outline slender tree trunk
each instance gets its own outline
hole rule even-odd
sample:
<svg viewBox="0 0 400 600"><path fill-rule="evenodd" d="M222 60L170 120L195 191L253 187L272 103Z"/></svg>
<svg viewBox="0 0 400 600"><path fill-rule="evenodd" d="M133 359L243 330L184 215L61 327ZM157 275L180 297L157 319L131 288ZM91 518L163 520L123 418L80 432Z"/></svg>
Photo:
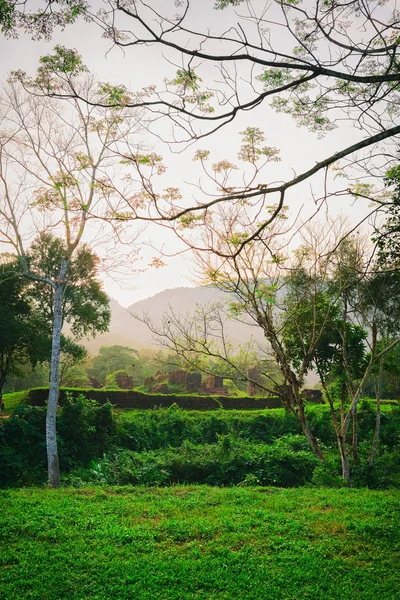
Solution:
<svg viewBox="0 0 400 600"><path fill-rule="evenodd" d="M59 393L59 370L61 346L61 333L63 318L63 299L65 287L65 278L68 266L68 261L63 260L61 265L59 277L54 286L52 347L50 377L50 385L46 418L46 441L48 468L48 483L50 487L56 488L60 487L60 475L56 431L56 418Z"/></svg>
<svg viewBox="0 0 400 600"><path fill-rule="evenodd" d="M310 428L306 420L298 419L302 428L303 433L305 436L316 457L322 462L325 462L325 457L320 447L318 442Z"/></svg>
<svg viewBox="0 0 400 600"><path fill-rule="evenodd" d="M369 460L369 465L372 466L374 462L376 452L379 438L381 418L381 393L382 385L383 363L383 358L381 358L379 368L378 381L375 386L376 398L377 402L376 409L376 418L374 435L372 443L370 455Z"/></svg>
<svg viewBox="0 0 400 600"><path fill-rule="evenodd" d="M316 438L313 433L308 423L305 411L303 400L299 391L297 389L296 392L292 392L293 394L297 393L297 397L294 402L297 406L297 410L294 413L302 429L303 433L315 455L321 462L325 462L325 457Z"/></svg>
<svg viewBox="0 0 400 600"><path fill-rule="evenodd" d="M355 407L353 415L352 426L352 454L354 463L357 464L359 463L358 452L358 412L357 407Z"/></svg>
<svg viewBox="0 0 400 600"><path fill-rule="evenodd" d="M338 445L341 459L342 471L342 477L348 487L351 487L350 474L349 458L348 453L345 446L345 440L342 436L338 436Z"/></svg>

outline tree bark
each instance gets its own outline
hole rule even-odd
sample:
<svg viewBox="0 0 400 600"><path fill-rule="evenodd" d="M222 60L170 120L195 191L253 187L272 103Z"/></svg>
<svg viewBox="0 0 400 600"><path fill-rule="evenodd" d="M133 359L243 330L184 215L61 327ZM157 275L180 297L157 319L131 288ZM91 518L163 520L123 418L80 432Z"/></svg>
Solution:
<svg viewBox="0 0 400 600"><path fill-rule="evenodd" d="M352 454L354 463L357 464L359 463L358 450L358 414L357 405L354 410L353 416L352 427Z"/></svg>
<svg viewBox="0 0 400 600"><path fill-rule="evenodd" d="M46 440L48 471L48 483L50 487L55 488L60 487L60 475L57 442L56 425L57 408L59 393L59 370L61 346L61 332L63 320L63 299L65 288L65 278L68 267L68 260L63 260L60 268L59 279L54 283L53 316L52 351L51 358L50 385L46 418Z"/></svg>
<svg viewBox="0 0 400 600"><path fill-rule="evenodd" d="M381 357L379 368L378 381L375 387L376 397L377 402L376 411L376 417L374 435L372 443L370 455L369 460L369 465L372 466L374 462L376 452L379 438L381 418L381 394L382 384L383 364L384 360Z"/></svg>
<svg viewBox="0 0 400 600"><path fill-rule="evenodd" d="M297 392L298 395L297 402L298 409L295 414L300 425L302 429L303 433L315 455L321 462L325 462L325 457L316 438L313 433L308 423L303 402L301 396L300 392Z"/></svg>
<svg viewBox="0 0 400 600"><path fill-rule="evenodd" d="M350 474L349 457L345 447L345 440L340 435L338 438L338 445L341 459L342 471L342 477L348 487L351 487Z"/></svg>

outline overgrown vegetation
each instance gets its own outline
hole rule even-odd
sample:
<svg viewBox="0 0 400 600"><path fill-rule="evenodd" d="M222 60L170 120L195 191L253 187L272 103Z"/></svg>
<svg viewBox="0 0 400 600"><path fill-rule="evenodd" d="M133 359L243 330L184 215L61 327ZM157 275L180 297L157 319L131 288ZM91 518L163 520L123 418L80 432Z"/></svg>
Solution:
<svg viewBox="0 0 400 600"><path fill-rule="evenodd" d="M174 406L169 408L113 414L111 404L100 406L81 395L77 398L68 397L60 411L58 428L61 470L65 483L79 487L89 483L101 485L164 485L197 483L224 486L270 485L282 487L296 487L306 485L341 487L344 483L340 476L340 461L335 448L335 436L328 407L321 405L308 407L307 416L326 454L326 462L322 465L311 452L295 418L283 409L272 409L264 411L229 411L189 412ZM45 408L20 405L11 418L0 423L0 485L4 487L42 484L46 479L45 428ZM399 448L400 408L392 404L382 406L381 437L374 466L368 465L371 433L376 422L373 402L364 401L359 412L359 463L352 468L353 485L380 489L400 486L400 453Z"/></svg>

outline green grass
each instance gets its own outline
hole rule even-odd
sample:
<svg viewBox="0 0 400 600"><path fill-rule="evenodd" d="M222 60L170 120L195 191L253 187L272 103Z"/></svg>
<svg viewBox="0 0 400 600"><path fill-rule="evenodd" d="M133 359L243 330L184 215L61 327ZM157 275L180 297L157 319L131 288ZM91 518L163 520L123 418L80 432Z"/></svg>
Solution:
<svg viewBox="0 0 400 600"><path fill-rule="evenodd" d="M100 600L193 600L198 599L311 600L395 600L400 598L399 545L399 522L400 496L397 491L383 492L356 490L241 488L226 489L193 486L170 488L90 488L53 490L39 489L11 490L0 492L2 511L0 526L0 599L72 600L89 598Z"/></svg>
<svg viewBox="0 0 400 600"><path fill-rule="evenodd" d="M16 392L3 395L3 400L5 404L5 408L2 414L7 415L12 414L17 407L21 404L25 404L28 397L29 390L23 390L25 391Z"/></svg>

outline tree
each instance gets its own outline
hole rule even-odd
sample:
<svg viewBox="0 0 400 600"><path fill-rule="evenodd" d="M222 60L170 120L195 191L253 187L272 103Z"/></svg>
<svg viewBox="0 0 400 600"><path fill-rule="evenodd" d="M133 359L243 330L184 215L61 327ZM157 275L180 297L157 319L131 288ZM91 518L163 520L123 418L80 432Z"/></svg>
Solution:
<svg viewBox="0 0 400 600"><path fill-rule="evenodd" d="M391 197L383 204L382 209L384 216L384 221L375 228L374 237L378 247L378 260L379 266L383 269L399 269L400 261L400 166L396 165L387 172L384 180L387 187L392 187Z"/></svg>
<svg viewBox="0 0 400 600"><path fill-rule="evenodd" d="M1 223L1 241L11 244L20 259L24 275L30 280L41 283L42 304L52 322L52 343L50 385L46 422L46 438L48 462L49 484L57 488L60 483L56 433L56 415L59 386L59 372L61 345L61 331L64 320L71 322L73 333L80 334L106 328L109 317L107 303L95 276L99 264L98 260L85 244L85 239L96 240L100 246L108 239L107 226L111 227L116 240L124 237L124 219L119 210L118 195L109 177L121 160L121 153L128 136L135 132L136 122L132 115L126 116L123 109L90 109L87 105L74 100L63 104L52 99L45 100L25 93L17 83L11 83L1 103L2 136L0 141ZM71 52L63 57L56 53L51 60L43 61L39 76L50 86L56 86L59 92L65 84L62 76L68 73L69 83L83 94L88 94L96 88L99 98L105 98L107 94L87 75L75 53ZM42 233L30 252L27 242L33 233ZM45 264L42 259L42 250L50 250ZM126 236L126 242L134 240L134 236Z"/></svg>
<svg viewBox="0 0 400 600"><path fill-rule="evenodd" d="M39 325L39 320L26 296L27 282L23 277L15 257L9 255L3 256L0 271L0 404L4 387L9 375L20 375L20 363L28 362L33 365L46 359L43 350L43 338L47 335Z"/></svg>
<svg viewBox="0 0 400 600"><path fill-rule="evenodd" d="M41 282L33 282L24 276L20 263L14 255L3 255L0 277L0 378L1 392L9 375L22 376L21 368L28 363L34 368L40 363L50 363L51 350L52 299ZM75 332L104 330L108 324L110 316L108 298L100 289L98 282L94 278L94 267L86 272L87 281L79 281L76 264L71 273L70 285L64 299L64 318L73 323ZM31 247L28 259L31 267L35 263L35 269L48 276L54 266L54 262L62 252L62 242L48 234L40 235ZM61 333L60 345L62 369L82 359L86 354L85 348ZM87 259L89 254L95 265L95 257L88 249L82 248L76 262L81 263L82 256ZM85 304L92 306L90 311L81 306ZM80 297L74 298L78 291Z"/></svg>
<svg viewBox="0 0 400 600"><path fill-rule="evenodd" d="M108 298L98 278L99 258L87 245L81 243L70 262L68 273L68 285L64 292L62 300L62 318L61 327L67 322L75 337L79 338L85 335L94 335L98 332L107 331L111 315ZM57 278L60 265L66 251L64 242L50 233L40 233L31 245L26 257L29 270L37 274L41 279L31 286L31 296L40 311L40 315L49 327L54 320L54 291L44 280L48 279L53 280ZM70 340L71 347L66 349L68 354L75 354ZM85 355L80 355L75 349L76 359L82 359Z"/></svg>
<svg viewBox="0 0 400 600"><path fill-rule="evenodd" d="M261 238L261 243L252 242L244 245L238 255L235 251L246 235L245 227L247 206L240 206L220 214L218 239L214 224L204 232L213 237L213 243L218 245L219 253L204 254L198 251L199 277L204 284L213 285L227 294L229 314L263 330L267 346L268 356L274 360L280 372L277 378L274 372L264 373L267 380L263 389L274 395L279 395L285 408L294 415L316 457L323 462L324 455L319 443L309 425L305 410L305 401L301 392L305 376L310 368L315 347L323 333L326 317L320 321L315 317L312 325L310 338L305 346L301 362L295 370L284 346L283 333L285 327L297 316L283 309L282 300L287 272L286 259L287 248L283 238L286 228L286 219L281 217ZM213 357L216 352L216 335L223 327L226 316L223 312L210 311L206 308L200 312L203 318L178 322L166 314L163 329L157 332L173 350L179 344L181 353L200 355L210 353ZM309 303L314 303L312 294ZM218 355L223 356L224 348ZM224 338L219 336L220 343Z"/></svg>
<svg viewBox="0 0 400 600"><path fill-rule="evenodd" d="M227 332L227 325L230 319L239 319L234 315L235 307L230 310L224 303L209 303L202 305L198 304L194 313L178 314L170 307L164 315L160 324L155 324L149 315L132 315L147 325L154 335L155 342L170 352L158 359L163 368L167 365L172 369L183 368L193 371L199 371L212 376L220 376L234 380L241 388L251 382L259 391L269 395L274 392L275 386L282 382L280 373L266 348L256 342L251 338L246 344L230 338ZM230 299L232 304L236 298L232 295Z"/></svg>
<svg viewBox="0 0 400 600"><path fill-rule="evenodd" d="M92 366L88 369L89 376L94 377L100 384L104 386L107 376L120 370L124 370L127 374L132 376L135 375L135 368L136 364L139 360L139 352L135 349L124 346L114 345L116 346L104 346L100 348L99 352L100 353L93 358Z"/></svg>
<svg viewBox="0 0 400 600"><path fill-rule="evenodd" d="M375 270L360 236L345 235L344 223L308 224L301 227L301 242L293 254L284 241L286 221L277 222L260 241L247 244L238 256L234 256L234 250L245 233L242 224L246 208L241 207L239 217L232 211L223 218L224 226L219 238L220 255L197 253L202 280L214 285L231 296L227 303L230 313L262 328L270 355L279 367L281 379L271 376L263 387L279 395L284 405L296 418L315 455L323 462L324 454L308 422L302 390L306 375L313 369L318 373L329 403L341 461L343 479L350 485L350 453L357 461L357 410L364 382L373 368L400 341L398 306L398 278L392 272L390 280ZM216 355L217 333L222 330L226 315L205 308L197 310L202 319L194 317L185 320L166 313L163 326L157 330L164 344L194 358L205 354ZM334 380L340 383L339 397L334 396L331 384ZM353 434L349 445L348 432L353 422ZM337 246L342 237L346 240ZM216 235L214 228L209 234Z"/></svg>
<svg viewBox="0 0 400 600"><path fill-rule="evenodd" d="M381 273L376 271L376 265L370 264L368 255L359 236L348 236L335 252L312 257L317 269L310 273L308 248L300 254L300 261L290 276L284 305L294 318L285 326L284 339L287 354L296 369L303 362L304 349L309 347L309 339L315 322L325 320L323 331L313 351L310 364L318 373L329 404L342 465L342 477L350 486L350 452L356 464L358 460L358 430L357 409L365 382L375 366L380 372L385 357L400 341L398 298L400 279L396 273ZM378 392L375 434L373 439L370 460L372 464L378 440L380 420L380 396ZM317 301L310 302L310 287L318 289ZM351 442L348 445L348 434L351 422L353 426ZM339 415L335 403L339 402Z"/></svg>
<svg viewBox="0 0 400 600"><path fill-rule="evenodd" d="M225 184L212 192L202 190L201 198L190 204L187 195L174 188L169 195L153 188L144 176L144 192L152 197L155 204L162 198L151 218L166 224L184 219L186 225L203 219L217 203L230 203L240 198L259 206L249 226L248 236L236 250L257 237L279 214L290 191L306 180L323 181L320 201L336 194L366 198L371 195L364 187L346 185L339 191L329 175L329 167L338 168L338 161L349 166L348 176L361 178L382 175L396 159L393 147L400 132L398 121L399 91L399 25L396 9L379 0L363 3L358 0L351 0L344 5L329 0L322 3L316 0L276 0L268 5L260 0L220 0L201 4L207 16L207 28L201 30L196 21L198 4L190 0L165 2L160 9L139 0L128 3L111 0L106 9L96 12L96 5L81 0L52 2L44 0L30 14L25 3L19 4L13 0L3 0L0 18L4 33L16 36L21 28L37 37L49 38L56 27L69 25L81 16L95 23L114 46L140 53L140 61L144 60L146 49L152 46L167 54L168 61L179 66L174 77L166 78L164 88L158 89L156 85L131 93L122 85L108 86L107 98L87 97L73 87L68 91L49 86L46 79L35 82L35 92L62 98L70 96L88 101L93 105L138 108L146 107L156 123L162 115L171 123L173 133L164 137L184 144L208 137L234 121L240 114L254 110L257 123L271 115L270 109L292 116L297 124L308 129L320 137L347 122L360 131L360 139L349 145L344 145L298 174L286 173L283 182L276 183L275 176L262 175L259 168L252 178ZM247 158L260 159L259 149L255 149L257 135L252 134L247 143ZM215 165L227 175L221 164L233 164L231 159L224 157ZM266 198L275 208L272 213L265 214ZM203 168L208 150L198 150ZM277 157L278 148L267 148L269 155ZM31 83L25 79L24 84L28 89ZM267 120L262 129L268 130Z"/></svg>

